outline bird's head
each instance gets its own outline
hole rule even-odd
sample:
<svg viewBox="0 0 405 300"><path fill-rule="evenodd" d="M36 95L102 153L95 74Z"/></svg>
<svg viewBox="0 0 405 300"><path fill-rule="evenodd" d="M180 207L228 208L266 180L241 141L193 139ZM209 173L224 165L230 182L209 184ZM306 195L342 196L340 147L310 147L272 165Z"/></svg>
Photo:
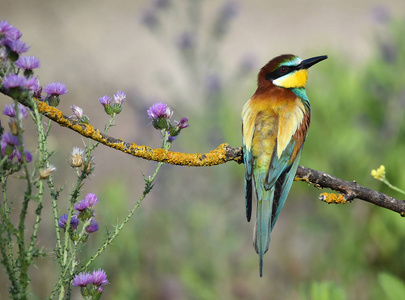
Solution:
<svg viewBox="0 0 405 300"><path fill-rule="evenodd" d="M265 65L260 71L258 77L258 81L259 85L267 85L270 83L278 87L291 89L292 88L302 88L306 85L308 74L307 69L313 65L327 58L327 56L320 56L311 58L304 60L294 55L289 54L285 54L274 58Z"/></svg>

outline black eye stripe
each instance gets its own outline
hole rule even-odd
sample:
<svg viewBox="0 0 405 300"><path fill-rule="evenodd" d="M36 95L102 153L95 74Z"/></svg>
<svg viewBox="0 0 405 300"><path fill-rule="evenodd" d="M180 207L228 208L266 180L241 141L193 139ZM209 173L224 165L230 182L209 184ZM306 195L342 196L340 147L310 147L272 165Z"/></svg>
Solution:
<svg viewBox="0 0 405 300"><path fill-rule="evenodd" d="M268 80L274 80L285 75L290 73L300 68L300 65L297 66L281 66L271 72L266 74L265 79ZM287 69L284 71L282 71L282 68L284 67Z"/></svg>

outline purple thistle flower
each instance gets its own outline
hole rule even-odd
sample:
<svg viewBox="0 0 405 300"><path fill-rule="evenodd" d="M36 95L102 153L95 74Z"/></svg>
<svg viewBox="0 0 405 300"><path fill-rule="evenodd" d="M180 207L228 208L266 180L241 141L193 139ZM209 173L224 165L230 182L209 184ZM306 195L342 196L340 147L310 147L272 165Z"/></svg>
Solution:
<svg viewBox="0 0 405 300"><path fill-rule="evenodd" d="M42 100L42 87L38 85L38 88L34 91L33 96L33 97L38 99L41 100Z"/></svg>
<svg viewBox="0 0 405 300"><path fill-rule="evenodd" d="M78 274L73 278L72 285L74 286L78 286L85 287L89 284L92 283L92 276L90 273L86 273L82 272Z"/></svg>
<svg viewBox="0 0 405 300"><path fill-rule="evenodd" d="M26 119L28 116L28 109L23 105L19 103L18 106L18 111L20 119Z"/></svg>
<svg viewBox="0 0 405 300"><path fill-rule="evenodd" d="M18 75L12 74L8 74L3 80L3 86L8 89L19 87L23 87L25 85L26 81L26 79L25 78Z"/></svg>
<svg viewBox="0 0 405 300"><path fill-rule="evenodd" d="M123 109L122 104L125 100L126 96L125 92L117 91L117 93L112 97L106 95L100 98L99 99L100 104L102 104L106 113L111 116L115 114L119 114L122 110Z"/></svg>
<svg viewBox="0 0 405 300"><path fill-rule="evenodd" d="M168 119L172 116L173 112L166 104L162 103L157 103L153 105L146 111L149 117L149 118L156 119L163 118Z"/></svg>
<svg viewBox="0 0 405 300"><path fill-rule="evenodd" d="M10 117L15 117L16 115L15 108L14 110L14 105L10 103L8 104L6 104L3 110L3 114Z"/></svg>
<svg viewBox="0 0 405 300"><path fill-rule="evenodd" d="M22 77L18 75L13 74L9 74L4 78L3 82L3 86L8 89L16 88L19 87L23 87L28 89L34 91L38 89L38 85L37 80L36 78L30 78L28 79L24 77Z"/></svg>
<svg viewBox="0 0 405 300"><path fill-rule="evenodd" d="M0 38L4 37L10 40L17 40L22 36L21 32L17 29L15 28L6 21L5 20L1 20L3 21L0 21Z"/></svg>
<svg viewBox="0 0 405 300"><path fill-rule="evenodd" d="M11 146L18 146L19 144L18 137L14 135L10 132L8 132L4 134L3 133L1 141Z"/></svg>
<svg viewBox="0 0 405 300"><path fill-rule="evenodd" d="M100 270L97 270L93 271L92 276L92 284L96 286L98 286L105 285L109 283L107 279L107 276L104 270L98 269Z"/></svg>
<svg viewBox="0 0 405 300"><path fill-rule="evenodd" d="M83 200L80 201L74 205L74 209L80 212L81 212L87 209L88 207L87 201Z"/></svg>
<svg viewBox="0 0 405 300"><path fill-rule="evenodd" d="M77 118L82 118L83 116L83 109L76 105L72 105L71 108L74 114Z"/></svg>
<svg viewBox="0 0 405 300"><path fill-rule="evenodd" d="M28 163L32 161L32 157L31 153L27 150L24 150L25 158L26 162ZM23 159L21 154L18 150L16 153L16 155L18 160L21 164L23 161Z"/></svg>
<svg viewBox="0 0 405 300"><path fill-rule="evenodd" d="M35 78L31 77L31 78L26 79L24 85L24 87L30 90L36 92L34 91L38 90L38 80Z"/></svg>
<svg viewBox="0 0 405 300"><path fill-rule="evenodd" d="M15 63L16 66L23 69L28 70L32 70L40 67L40 61L36 58L33 56L23 56L25 57L20 57Z"/></svg>
<svg viewBox="0 0 405 300"><path fill-rule="evenodd" d="M6 132L8 133L3 134L1 138L0 145L2 155L9 155L10 160L11 159L14 157L15 153L14 154L15 146L19 145L18 137L14 135L10 132Z"/></svg>
<svg viewBox="0 0 405 300"><path fill-rule="evenodd" d="M68 218L68 214L67 214L60 216L58 223L58 226L63 229L66 228ZM79 220L74 214L71 218L70 225L73 230L76 230L79 224Z"/></svg>
<svg viewBox="0 0 405 300"><path fill-rule="evenodd" d="M98 199L96 195L93 193L89 193L85 196L84 201L86 201L87 202L89 207L93 207L94 205L98 203Z"/></svg>
<svg viewBox="0 0 405 300"><path fill-rule="evenodd" d="M115 93L114 96L114 102L121 105L125 100L126 99L126 95L125 93L121 91L117 91L116 95Z"/></svg>
<svg viewBox="0 0 405 300"><path fill-rule="evenodd" d="M91 233L98 231L99 227L97 222L93 219L91 219L90 223L87 227L86 225L85 231L90 234Z"/></svg>
<svg viewBox="0 0 405 300"><path fill-rule="evenodd" d="M44 91L49 95L55 96L64 95L68 92L65 85L59 82L54 82L52 83L51 83L46 86L45 85Z"/></svg>
<svg viewBox="0 0 405 300"><path fill-rule="evenodd" d="M109 96L106 95L104 96L100 98L99 97L99 101L104 107L108 105L112 102L112 98Z"/></svg>
<svg viewBox="0 0 405 300"><path fill-rule="evenodd" d="M80 212L81 212L87 209L88 208L93 208L96 203L97 205L98 201L96 194L90 193L86 195L84 199L75 204L74 209L75 209Z"/></svg>
<svg viewBox="0 0 405 300"><path fill-rule="evenodd" d="M188 118L187 117L183 117L180 121L181 122L174 121L174 124L171 124L170 127L168 140L169 142L173 142L177 137L181 130L190 126L188 122Z"/></svg>
<svg viewBox="0 0 405 300"><path fill-rule="evenodd" d="M171 143L178 137L176 136L169 136L167 140Z"/></svg>
<svg viewBox="0 0 405 300"><path fill-rule="evenodd" d="M25 43L20 40L6 40L5 45L6 46L12 51L18 54L19 56L19 54L27 52L29 48Z"/></svg>
<svg viewBox="0 0 405 300"><path fill-rule="evenodd" d="M187 117L183 117L180 121L178 125L178 127L180 130L186 128L190 126L189 122L188 124L188 119Z"/></svg>
<svg viewBox="0 0 405 300"><path fill-rule="evenodd" d="M24 150L26 159L27 164L28 163L32 161L32 155L28 150Z"/></svg>

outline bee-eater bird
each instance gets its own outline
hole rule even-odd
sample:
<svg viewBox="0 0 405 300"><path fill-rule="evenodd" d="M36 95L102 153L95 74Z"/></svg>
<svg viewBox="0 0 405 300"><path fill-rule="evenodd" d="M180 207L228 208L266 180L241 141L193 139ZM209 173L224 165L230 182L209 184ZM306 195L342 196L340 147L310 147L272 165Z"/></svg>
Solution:
<svg viewBox="0 0 405 300"><path fill-rule="evenodd" d="M254 181L257 202L256 217L256 223L254 231L254 247L260 258L260 277L262 277L263 261L263 256L268 249L270 241L270 234L285 202L290 189L298 167L304 141L307 135L307 131L310 123L311 109L305 88L308 75L307 69L313 65L327 58L327 56L320 56L303 60L294 55L284 54L269 61L260 71L258 75L258 86L256 91L243 108L242 113L243 154L245 169L245 200L247 220L250 221L252 210L252 181Z"/></svg>

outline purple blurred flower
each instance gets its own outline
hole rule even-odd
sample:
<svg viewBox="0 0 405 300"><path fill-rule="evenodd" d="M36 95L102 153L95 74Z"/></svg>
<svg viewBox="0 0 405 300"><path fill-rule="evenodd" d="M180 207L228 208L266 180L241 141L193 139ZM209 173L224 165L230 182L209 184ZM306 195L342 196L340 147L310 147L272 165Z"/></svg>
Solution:
<svg viewBox="0 0 405 300"><path fill-rule="evenodd" d="M75 286L79 286L84 287L91 283L92 283L92 276L90 273L86 273L82 272L78 274L73 278L72 285Z"/></svg>
<svg viewBox="0 0 405 300"><path fill-rule="evenodd" d="M76 117L80 119L81 118L83 117L83 109L76 105L72 105L70 108L72 109L73 113Z"/></svg>
<svg viewBox="0 0 405 300"><path fill-rule="evenodd" d="M14 88L21 87L26 88L32 91L34 91L38 89L38 83L36 78L28 78L22 77L18 75L13 74L9 74L4 78L3 82L3 86L8 89L12 89Z"/></svg>
<svg viewBox="0 0 405 300"><path fill-rule="evenodd" d="M380 24L386 24L390 21L391 17L391 14L389 10L385 5L381 4L376 4L372 9L372 14L375 21Z"/></svg>
<svg viewBox="0 0 405 300"><path fill-rule="evenodd" d="M167 140L172 143L177 137L178 136L169 136Z"/></svg>
<svg viewBox="0 0 405 300"><path fill-rule="evenodd" d="M221 11L221 16L225 19L227 20L232 18L236 16L239 10L239 6L237 2L233 1L228 1L222 6Z"/></svg>
<svg viewBox="0 0 405 300"><path fill-rule="evenodd" d="M71 108L74 114L75 115L70 117L74 119L76 117L79 122L82 122L88 124L89 122L89 118L85 115L83 113L83 109L79 107L76 105L72 105Z"/></svg>
<svg viewBox="0 0 405 300"><path fill-rule="evenodd" d="M40 63L38 59L33 56L23 56L25 57L20 57L15 63L16 66L23 69L28 70L32 70L40 67Z"/></svg>
<svg viewBox="0 0 405 300"><path fill-rule="evenodd" d="M90 234L91 233L98 231L98 223L93 219L91 219L90 223L87 227L86 225L85 231Z"/></svg>
<svg viewBox="0 0 405 300"><path fill-rule="evenodd" d="M181 122L174 121L174 124L171 124L170 129L169 131L170 135L168 138L169 143L170 142L173 142L177 137L181 130L190 126L188 122L188 118L187 117L183 117L180 121Z"/></svg>
<svg viewBox="0 0 405 300"><path fill-rule="evenodd" d="M38 82L37 78L35 78L31 77L31 78L26 79L24 86L25 87L30 90L36 92L34 91L38 90Z"/></svg>
<svg viewBox="0 0 405 300"><path fill-rule="evenodd" d="M221 79L218 75L214 74L206 77L206 81L205 85L207 90L210 94L216 94L220 92L222 88L222 84Z"/></svg>
<svg viewBox="0 0 405 300"><path fill-rule="evenodd" d="M183 117L180 121L178 125L178 127L180 130L186 128L190 126L189 122L188 124L188 119L187 117Z"/></svg>
<svg viewBox="0 0 405 300"><path fill-rule="evenodd" d="M74 207L77 211L81 212L88 208L93 208L95 204L99 203L98 202L98 199L96 195L92 193L90 193L86 195L84 199L78 202Z"/></svg>
<svg viewBox="0 0 405 300"><path fill-rule="evenodd" d="M125 93L121 91L117 91L116 95L115 93L114 96L114 102L121 105L125 100L126 99L126 95Z"/></svg>
<svg viewBox="0 0 405 300"><path fill-rule="evenodd" d="M6 40L5 42L5 46L6 46L12 51L18 54L18 55L23 53L27 52L29 48L25 43L20 40Z"/></svg>
<svg viewBox="0 0 405 300"><path fill-rule="evenodd" d="M163 9L167 8L170 4L170 1L168 0L155 0L154 2L154 6L158 9Z"/></svg>
<svg viewBox="0 0 405 300"><path fill-rule="evenodd" d="M109 283L107 279L107 276L104 270L98 269L100 270L97 270L93 271L92 276L92 284L96 286L98 286L105 285Z"/></svg>
<svg viewBox="0 0 405 300"><path fill-rule="evenodd" d="M10 40L18 40L22 35L20 31L19 30L15 28L6 21L5 20L1 20L3 21L0 21L0 40L3 36L4 37Z"/></svg>
<svg viewBox="0 0 405 300"><path fill-rule="evenodd" d="M194 35L189 32L183 32L178 38L176 42L177 45L180 50L188 50L192 49L195 45L195 39Z"/></svg>
<svg viewBox="0 0 405 300"><path fill-rule="evenodd" d="M126 98L126 94L125 93L121 91L117 91L117 93L115 93L113 97L112 97L106 95L100 98L99 97L99 101L103 106L106 113L111 116L115 114L119 114L122 111L123 107L122 105Z"/></svg>
<svg viewBox="0 0 405 300"><path fill-rule="evenodd" d="M82 200L80 201L74 205L74 209L80 212L81 212L87 209L88 207L88 205L86 201L84 200Z"/></svg>
<svg viewBox="0 0 405 300"><path fill-rule="evenodd" d="M93 207L94 205L98 203L98 199L96 195L93 193L89 193L85 196L84 200L87 201L89 207Z"/></svg>
<svg viewBox="0 0 405 300"><path fill-rule="evenodd" d="M239 6L237 2L231 1L226 1L220 9L218 16L214 24L214 34L219 37L222 37L227 32L231 19L233 19L236 15L239 9Z"/></svg>
<svg viewBox="0 0 405 300"><path fill-rule="evenodd" d="M155 28L158 24L159 26L159 21L157 15L154 11L150 10L144 10L141 16L141 23L151 29Z"/></svg>
<svg viewBox="0 0 405 300"><path fill-rule="evenodd" d="M19 103L18 106L18 110L19 118L22 119L26 119L28 116L28 109L23 105Z"/></svg>
<svg viewBox="0 0 405 300"><path fill-rule="evenodd" d="M6 104L3 110L3 114L10 117L14 117L16 116L16 112L14 108L14 105L10 103L8 104Z"/></svg>
<svg viewBox="0 0 405 300"><path fill-rule="evenodd" d="M1 138L0 145L2 155L9 155L9 157L11 159L13 158L15 153L13 154L14 150L15 150L15 146L18 146L19 144L18 137L14 135L10 132L6 132L8 133L3 134ZM10 156L10 155L14 154L13 155L11 158Z"/></svg>
<svg viewBox="0 0 405 300"><path fill-rule="evenodd" d="M28 163L32 161L32 155L28 150L24 150L25 154L26 162Z"/></svg>
<svg viewBox="0 0 405 300"><path fill-rule="evenodd" d="M19 144L18 137L14 135L10 132L6 132L8 133L3 134L1 138L1 142L12 146L18 146Z"/></svg>
<svg viewBox="0 0 405 300"><path fill-rule="evenodd" d="M153 105L147 110L148 117L152 119L157 119L161 118L168 119L172 116L173 112L166 104L161 103L157 103Z"/></svg>
<svg viewBox="0 0 405 300"><path fill-rule="evenodd" d="M3 114L12 118L13 118L17 115L15 110L14 108L14 104L10 103L8 105L7 103L3 110ZM28 112L27 108L23 105L19 103L18 104L18 117L22 120L26 119L28 116Z"/></svg>
<svg viewBox="0 0 405 300"><path fill-rule="evenodd" d="M104 97L99 98L100 105L101 104L102 104L106 113L111 116L114 115L115 111L113 109L113 105L117 106L122 109L120 104L116 103L115 102L112 97L111 97L107 95L102 96ZM121 111L117 110L119 111L118 113Z"/></svg>
<svg viewBox="0 0 405 300"><path fill-rule="evenodd" d="M20 87L24 87L24 86L26 82L26 78L18 75L12 74L10 74L3 78L3 86L8 89L13 88Z"/></svg>
<svg viewBox="0 0 405 300"><path fill-rule="evenodd" d="M101 103L104 107L108 105L112 102L112 97L106 95L100 98L99 99L100 105Z"/></svg>
<svg viewBox="0 0 405 300"><path fill-rule="evenodd" d="M45 85L44 91L49 95L55 96L64 95L68 92L65 85L59 82L54 82L52 83L51 83L46 86Z"/></svg>
<svg viewBox="0 0 405 300"><path fill-rule="evenodd" d="M60 216L58 223L58 226L63 229L66 228L68 218L68 214L67 214ZM74 214L71 218L70 225L73 230L76 230L79 224L79 220Z"/></svg>
<svg viewBox="0 0 405 300"><path fill-rule="evenodd" d="M38 85L38 88L34 91L33 96L33 97L38 99L41 100L42 100L42 87Z"/></svg>
<svg viewBox="0 0 405 300"><path fill-rule="evenodd" d="M31 162L32 161L32 157L31 153L27 150L24 150L25 159L27 163ZM23 162L23 158L21 153L18 151L17 150L16 155L18 160L21 164Z"/></svg>

